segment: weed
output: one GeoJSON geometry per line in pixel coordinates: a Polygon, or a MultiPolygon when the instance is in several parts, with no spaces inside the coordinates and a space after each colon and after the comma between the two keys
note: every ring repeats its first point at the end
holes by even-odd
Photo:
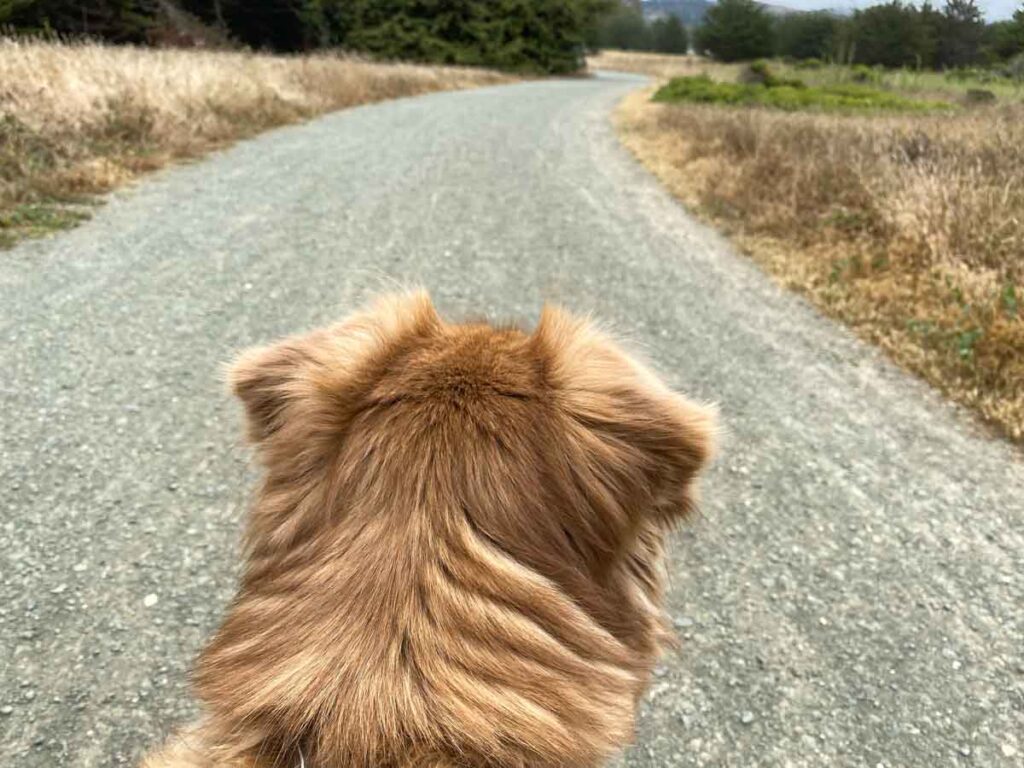
{"type": "Polygon", "coordinates": [[[40,203],[24,204],[0,212],[0,244],[11,245],[19,239],[26,237],[37,237],[71,228],[90,217],[89,211],[65,206],[59,201],[49,201],[40,203]]]}
{"type": "Polygon", "coordinates": [[[971,328],[955,334],[955,346],[960,359],[966,362],[973,362],[975,345],[983,335],[983,331],[979,328],[971,328]]]}
{"type": "Polygon", "coordinates": [[[1000,297],[1003,309],[1006,315],[1011,318],[1017,318],[1019,306],[1015,286],[1011,283],[1007,283],[1001,292],[1000,297]]]}

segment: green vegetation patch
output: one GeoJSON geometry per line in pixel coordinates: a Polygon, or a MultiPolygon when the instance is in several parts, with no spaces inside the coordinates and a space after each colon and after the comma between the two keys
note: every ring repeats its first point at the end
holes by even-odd
{"type": "Polygon", "coordinates": [[[0,249],[12,247],[19,239],[38,237],[57,231],[69,229],[89,218],[89,213],[81,209],[71,208],[56,202],[50,203],[22,204],[6,211],[0,210],[0,249]]]}
{"type": "Polygon", "coordinates": [[[950,103],[909,99],[890,92],[856,84],[844,84],[810,88],[800,81],[786,80],[779,84],[767,83],[735,83],[717,82],[705,75],[698,76],[674,78],[655,93],[654,101],[664,103],[699,103],[733,105],[758,105],[791,111],[802,110],[869,111],[928,111],[952,108],[950,103]]]}

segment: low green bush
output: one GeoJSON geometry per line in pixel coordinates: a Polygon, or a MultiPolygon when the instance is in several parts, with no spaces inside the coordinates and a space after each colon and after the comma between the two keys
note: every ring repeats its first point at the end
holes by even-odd
{"type": "Polygon", "coordinates": [[[950,103],[907,99],[893,93],[855,84],[848,84],[823,87],[794,86],[789,84],[777,85],[717,82],[704,75],[692,77],[678,77],[673,79],[655,93],[654,100],[663,103],[700,103],[734,105],[758,105],[791,111],[804,110],[867,111],[881,110],[892,111],[924,111],[951,108],[950,103]]]}
{"type": "Polygon", "coordinates": [[[824,67],[824,63],[821,59],[815,58],[809,58],[807,59],[800,59],[795,62],[795,66],[797,69],[808,70],[817,70],[824,67]]]}
{"type": "Polygon", "coordinates": [[[774,72],[765,60],[756,60],[741,70],[738,79],[741,84],[760,84],[770,88],[786,86],[797,88],[803,88],[807,86],[800,80],[781,77],[774,72]]]}
{"type": "Polygon", "coordinates": [[[880,68],[870,67],[862,64],[858,64],[850,67],[850,77],[854,82],[877,84],[881,82],[883,73],[880,68]]]}

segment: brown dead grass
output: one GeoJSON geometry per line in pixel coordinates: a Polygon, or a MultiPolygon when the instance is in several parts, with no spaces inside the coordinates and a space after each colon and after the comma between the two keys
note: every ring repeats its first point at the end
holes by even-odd
{"type": "Polygon", "coordinates": [[[162,50],[0,39],[0,245],[28,234],[67,225],[80,217],[79,209],[67,205],[108,190],[143,172],[177,159],[191,158],[261,131],[350,106],[416,94],[507,82],[508,76],[476,69],[376,63],[329,54],[287,57],[237,52],[162,50]]]}
{"type": "Polygon", "coordinates": [[[715,62],[707,58],[693,55],[675,55],[613,50],[605,50],[587,57],[587,68],[592,71],[603,69],[647,75],[660,80],[681,76],[694,76],[705,74],[715,79],[734,79],[742,67],[737,64],[726,64],[715,62]]]}
{"type": "Polygon", "coordinates": [[[942,115],[833,115],[694,105],[672,106],[650,103],[649,92],[632,94],[621,105],[616,118],[625,142],[683,202],[732,234],[740,245],[781,282],[806,294],[826,311],[850,324],[859,334],[880,344],[896,359],[996,425],[1017,442],[1024,440],[1024,148],[1024,105],[1019,103],[942,115]]]}

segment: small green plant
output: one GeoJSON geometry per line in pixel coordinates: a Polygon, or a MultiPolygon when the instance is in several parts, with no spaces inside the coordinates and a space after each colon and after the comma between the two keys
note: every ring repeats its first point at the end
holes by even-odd
{"type": "Polygon", "coordinates": [[[869,211],[842,207],[833,208],[823,219],[826,225],[848,234],[854,234],[869,231],[873,225],[872,217],[869,211]]]}
{"type": "Polygon", "coordinates": [[[955,337],[955,343],[958,354],[961,360],[968,362],[973,361],[975,345],[983,335],[983,331],[978,328],[974,327],[958,332],[955,337]]]}
{"type": "Polygon", "coordinates": [[[1004,312],[1011,318],[1016,318],[1018,314],[1019,304],[1014,284],[1007,282],[1001,294],[1001,300],[1004,312]]]}
{"type": "Polygon", "coordinates": [[[950,108],[949,103],[908,99],[889,92],[851,84],[820,87],[796,87],[790,84],[779,85],[717,82],[702,74],[702,76],[674,78],[654,94],[654,101],[664,103],[697,103],[735,105],[758,105],[790,111],[803,110],[852,111],[930,111],[950,108]]]}
{"type": "Polygon", "coordinates": [[[907,330],[911,333],[926,341],[933,338],[938,331],[934,322],[927,320],[910,319],[906,321],[907,330]]]}
{"type": "Polygon", "coordinates": [[[5,211],[0,210],[0,248],[10,247],[19,239],[25,237],[39,237],[54,232],[68,229],[89,218],[87,211],[62,205],[57,201],[47,201],[39,203],[24,204],[5,211]]]}

